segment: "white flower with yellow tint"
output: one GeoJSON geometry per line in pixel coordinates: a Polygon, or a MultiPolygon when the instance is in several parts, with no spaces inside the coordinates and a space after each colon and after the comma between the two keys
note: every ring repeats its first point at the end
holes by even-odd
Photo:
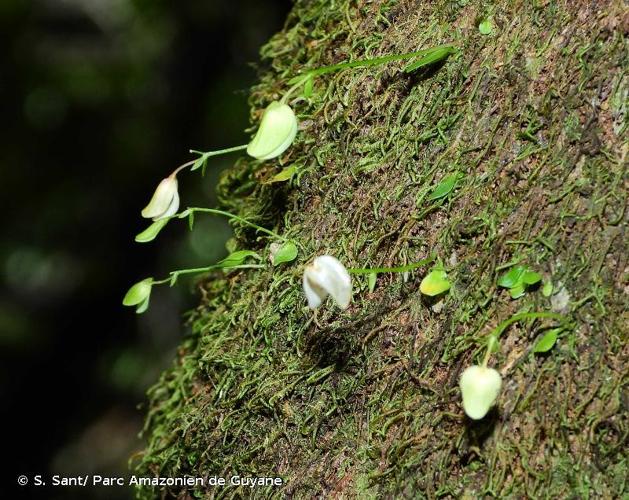
{"type": "Polygon", "coordinates": [[[474,365],[467,368],[462,374],[460,380],[460,387],[462,394],[464,412],[471,418],[477,420],[483,418],[494,403],[500,391],[502,380],[500,374],[495,369],[482,366],[478,366],[474,365]]]}
{"type": "Polygon", "coordinates": [[[173,174],[162,180],[155,191],[152,198],[147,206],[141,212],[142,216],[146,218],[150,218],[155,221],[169,217],[175,214],[179,208],[179,204],[178,183],[175,175],[173,174]]]}
{"type": "Polygon", "coordinates": [[[306,266],[303,277],[303,287],[308,302],[308,306],[312,309],[319,307],[325,298],[330,295],[341,309],[346,309],[350,304],[352,293],[352,287],[351,278],[347,270],[339,260],[329,255],[324,255],[315,258],[312,263],[306,266]]]}
{"type": "Polygon", "coordinates": [[[264,111],[258,131],[247,147],[247,153],[251,156],[259,160],[268,160],[279,156],[294,142],[298,128],[298,122],[294,112],[288,105],[274,100],[264,111]]]}

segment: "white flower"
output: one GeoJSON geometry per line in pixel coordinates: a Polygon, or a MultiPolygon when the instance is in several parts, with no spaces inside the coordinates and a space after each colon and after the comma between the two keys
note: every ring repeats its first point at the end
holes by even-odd
{"type": "Polygon", "coordinates": [[[155,221],[170,217],[176,213],[179,208],[178,182],[174,174],[161,181],[154,193],[152,198],[147,206],[141,212],[142,216],[146,218],[151,218],[155,221]]]}
{"type": "Polygon", "coordinates": [[[247,153],[251,156],[259,160],[268,160],[279,156],[291,145],[295,138],[298,128],[298,121],[293,111],[287,104],[283,104],[278,101],[273,101],[264,111],[258,131],[247,147],[247,153]]]}
{"type": "Polygon", "coordinates": [[[500,391],[502,380],[500,375],[495,369],[482,366],[469,366],[462,374],[460,380],[460,387],[462,394],[464,411],[470,418],[478,420],[483,418],[494,403],[500,391]]]}
{"type": "Polygon", "coordinates": [[[341,262],[334,257],[328,255],[324,255],[315,258],[313,262],[305,268],[303,279],[303,288],[310,308],[314,309],[318,307],[328,295],[331,295],[337,305],[343,309],[347,308],[351,300],[352,290],[351,278],[348,272],[341,262]]]}

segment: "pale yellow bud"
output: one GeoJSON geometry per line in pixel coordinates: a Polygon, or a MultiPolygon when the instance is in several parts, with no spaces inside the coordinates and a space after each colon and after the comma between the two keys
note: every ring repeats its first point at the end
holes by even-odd
{"type": "Polygon", "coordinates": [[[280,156],[294,141],[298,128],[298,121],[293,111],[287,104],[283,104],[278,101],[273,101],[264,111],[258,131],[247,147],[247,153],[251,156],[259,160],[267,160],[280,156]]]}
{"type": "Polygon", "coordinates": [[[175,176],[171,175],[161,181],[154,193],[152,198],[147,206],[141,212],[142,216],[146,218],[151,218],[155,221],[169,217],[175,214],[179,208],[179,203],[178,184],[175,176]]]}
{"type": "Polygon", "coordinates": [[[472,419],[482,419],[487,413],[495,401],[500,391],[502,380],[500,375],[495,369],[482,366],[469,366],[462,374],[460,380],[460,387],[462,395],[464,412],[472,419]]]}

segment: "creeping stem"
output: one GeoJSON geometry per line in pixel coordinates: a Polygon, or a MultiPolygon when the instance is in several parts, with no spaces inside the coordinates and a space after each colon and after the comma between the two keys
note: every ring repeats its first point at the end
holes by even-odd
{"type": "MultiPolygon", "coordinates": [[[[172,287],[175,283],[180,275],[191,274],[196,274],[218,269],[224,269],[225,267],[218,264],[216,265],[211,265],[206,267],[183,269],[169,272],[169,277],[160,280],[156,280],[151,283],[154,285],[169,283],[172,287]]],[[[266,267],[260,264],[241,264],[243,265],[229,266],[229,269],[258,269],[266,267]]]]}
{"type": "Polygon", "coordinates": [[[419,57],[438,50],[447,48],[451,46],[444,45],[436,47],[402,54],[397,54],[366,59],[347,62],[326,66],[308,71],[301,75],[292,78],[288,83],[291,84],[303,83],[309,77],[314,77],[348,68],[376,66],[377,65],[400,60],[405,60],[419,57]]]}
{"type": "Polygon", "coordinates": [[[402,266],[392,267],[368,268],[349,268],[348,271],[351,274],[369,274],[376,273],[399,272],[406,272],[423,266],[435,260],[434,254],[424,259],[414,263],[402,266]]]}
{"type": "Polygon", "coordinates": [[[176,217],[181,218],[189,217],[192,213],[199,212],[217,215],[221,215],[240,222],[256,229],[261,232],[265,233],[281,241],[287,242],[288,239],[272,231],[247,220],[237,215],[224,211],[216,209],[197,207],[190,207],[176,216],[176,217]]]}
{"type": "Polygon", "coordinates": [[[518,321],[527,319],[548,318],[556,319],[563,323],[567,321],[566,317],[557,313],[545,312],[530,312],[528,313],[523,313],[517,314],[500,323],[489,335],[489,338],[487,343],[487,347],[482,366],[486,367],[493,348],[497,344],[499,336],[512,324],[518,321]]]}

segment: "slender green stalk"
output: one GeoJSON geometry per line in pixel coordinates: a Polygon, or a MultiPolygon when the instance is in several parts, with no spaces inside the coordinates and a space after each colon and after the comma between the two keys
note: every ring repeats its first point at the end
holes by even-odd
{"type": "Polygon", "coordinates": [[[190,207],[174,217],[183,218],[190,217],[192,213],[199,212],[217,215],[221,215],[240,222],[256,229],[261,232],[265,233],[281,241],[287,242],[288,239],[272,231],[258,225],[232,213],[216,209],[197,207],[190,207]]]}
{"type": "Polygon", "coordinates": [[[304,84],[308,79],[314,77],[308,73],[299,77],[293,80],[296,80],[293,86],[289,88],[289,89],[283,96],[280,101],[281,104],[285,104],[289,98],[294,92],[296,90],[304,84]]]}
{"type": "Polygon", "coordinates": [[[562,322],[568,321],[566,317],[557,313],[545,312],[531,312],[529,313],[523,313],[517,314],[500,323],[489,335],[489,338],[487,344],[487,349],[485,353],[482,366],[486,367],[490,356],[494,346],[497,344],[499,336],[512,324],[520,320],[542,318],[549,318],[556,319],[562,322]]]}
{"type": "Polygon", "coordinates": [[[180,275],[191,274],[199,274],[219,269],[263,269],[265,266],[261,264],[245,264],[227,267],[217,264],[204,267],[183,269],[169,272],[169,277],[161,280],[153,280],[152,285],[158,285],[168,283],[172,286],[175,284],[180,275]]]}
{"type": "Polygon", "coordinates": [[[233,147],[220,150],[205,152],[194,150],[190,150],[191,153],[195,153],[201,155],[205,159],[210,158],[208,157],[216,156],[229,153],[243,150],[247,148],[249,144],[242,145],[233,147]]]}
{"type": "Polygon", "coordinates": [[[370,268],[349,268],[348,271],[351,274],[369,274],[376,273],[399,272],[406,272],[423,266],[435,260],[435,256],[433,255],[420,261],[410,264],[402,266],[392,267],[370,268]]]}
{"type": "Polygon", "coordinates": [[[507,327],[516,322],[524,319],[545,318],[551,318],[559,320],[564,322],[568,319],[564,316],[556,313],[546,312],[531,312],[529,313],[523,313],[517,314],[506,320],[502,322],[494,329],[490,335],[494,337],[497,340],[502,333],[507,327]]]}
{"type": "Polygon", "coordinates": [[[182,168],[187,166],[191,166],[191,171],[201,168],[203,173],[205,172],[205,166],[207,162],[208,158],[220,155],[243,150],[247,148],[249,144],[242,145],[233,147],[219,150],[206,152],[194,150],[190,150],[190,152],[200,155],[199,157],[183,165],[176,172],[182,168]]]}

